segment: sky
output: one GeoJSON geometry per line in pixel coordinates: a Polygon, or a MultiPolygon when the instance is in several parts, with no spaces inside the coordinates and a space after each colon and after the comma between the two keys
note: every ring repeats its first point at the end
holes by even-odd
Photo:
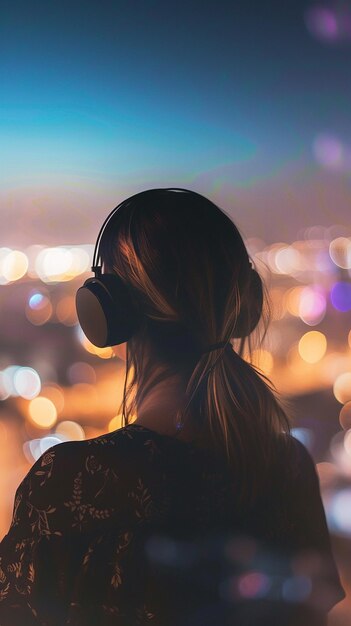
{"type": "Polygon", "coordinates": [[[183,186],[204,193],[228,211],[245,234],[271,240],[294,240],[300,231],[313,224],[350,226],[350,118],[351,2],[317,2],[195,1],[64,1],[57,2],[0,0],[0,207],[3,223],[0,245],[21,246],[36,243],[89,243],[95,240],[101,221],[126,196],[149,187],[183,186]]]}

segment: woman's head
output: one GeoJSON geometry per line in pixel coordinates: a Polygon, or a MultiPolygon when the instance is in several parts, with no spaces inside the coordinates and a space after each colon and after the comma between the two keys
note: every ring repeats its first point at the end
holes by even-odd
{"type": "MultiPolygon", "coordinates": [[[[163,328],[165,333],[188,336],[185,346],[187,354],[191,348],[197,352],[220,340],[248,336],[256,325],[262,313],[262,283],[257,273],[252,269],[247,251],[240,233],[227,214],[209,200],[197,193],[177,190],[157,189],[137,194],[125,202],[112,217],[102,237],[100,250],[105,272],[116,272],[132,290],[145,316],[145,321],[150,333],[155,329],[154,346],[167,349],[164,341],[159,341],[163,328]]],[[[174,346],[180,357],[187,357],[176,342],[174,346]]]]}
{"type": "Polygon", "coordinates": [[[243,435],[243,442],[257,427],[254,422],[261,419],[257,412],[269,410],[271,415],[264,416],[261,432],[274,430],[274,412],[278,421],[284,421],[285,414],[268,386],[252,365],[242,358],[247,343],[247,355],[252,351],[252,331],[263,323],[265,336],[269,319],[269,304],[268,295],[259,275],[253,268],[242,237],[238,229],[228,215],[211,201],[197,193],[184,190],[157,189],[140,193],[125,201],[111,218],[101,238],[100,253],[105,272],[117,273],[130,289],[136,304],[143,313],[142,322],[135,335],[127,343],[127,371],[131,362],[133,369],[133,379],[123,401],[123,414],[126,421],[147,388],[151,370],[156,363],[164,376],[176,373],[183,377],[187,385],[187,405],[179,409],[179,419],[191,419],[208,432],[209,439],[225,442],[228,456],[243,435]],[[211,344],[232,339],[237,351],[220,349],[207,353],[202,352],[211,344]],[[127,398],[135,385],[138,389],[134,400],[126,407],[127,398]]]}

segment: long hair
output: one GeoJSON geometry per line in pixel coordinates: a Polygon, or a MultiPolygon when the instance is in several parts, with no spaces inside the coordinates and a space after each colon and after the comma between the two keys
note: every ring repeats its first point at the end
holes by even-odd
{"type": "Polygon", "coordinates": [[[105,271],[117,273],[130,288],[136,303],[143,312],[143,321],[138,331],[127,343],[126,374],[121,406],[124,423],[128,424],[138,405],[152,387],[169,376],[180,375],[185,384],[185,403],[178,409],[177,420],[183,423],[188,420],[215,454],[225,459],[238,477],[238,497],[242,502],[252,503],[260,491],[266,472],[273,462],[274,444],[279,433],[290,432],[289,420],[273,384],[252,362],[253,348],[262,345],[271,317],[271,306],[267,288],[259,276],[261,291],[260,322],[251,333],[250,312],[257,310],[255,291],[249,288],[252,273],[249,263],[249,256],[240,232],[226,212],[204,197],[196,193],[166,190],[150,190],[132,197],[122,205],[112,218],[101,239],[100,252],[105,271]],[[204,354],[207,345],[229,340],[233,349],[218,349],[204,354]],[[240,338],[234,339],[243,306],[248,313],[240,338]],[[158,367],[146,347],[151,345],[158,367]],[[263,325],[263,335],[259,338],[258,331],[263,325]]]}

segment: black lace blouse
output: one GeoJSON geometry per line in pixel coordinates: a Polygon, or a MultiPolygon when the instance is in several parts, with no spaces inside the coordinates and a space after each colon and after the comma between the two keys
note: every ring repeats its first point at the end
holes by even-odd
{"type": "Polygon", "coordinates": [[[298,440],[284,434],[276,467],[272,468],[270,484],[251,510],[239,511],[235,499],[235,480],[211,454],[193,444],[163,435],[137,424],[131,424],[114,432],[86,441],[68,442],[53,446],[36,461],[16,491],[12,521],[9,531],[0,544],[0,626],[235,626],[299,624],[318,625],[327,622],[314,620],[317,613],[321,620],[334,605],[345,597],[334,560],[314,463],[306,449],[298,440]],[[288,457],[283,443],[284,436],[289,438],[291,445],[288,457]]]}

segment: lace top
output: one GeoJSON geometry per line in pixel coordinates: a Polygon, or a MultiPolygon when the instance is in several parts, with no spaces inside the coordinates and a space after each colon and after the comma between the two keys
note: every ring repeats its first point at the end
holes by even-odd
{"type": "MultiPolygon", "coordinates": [[[[53,446],[36,461],[16,491],[12,521],[9,531],[0,544],[0,626],[162,626],[207,624],[202,611],[215,607],[223,606],[230,611],[248,601],[298,604],[302,601],[326,613],[345,596],[334,561],[316,472],[312,459],[304,446],[292,436],[291,458],[287,458],[284,446],[277,456],[278,467],[272,468],[272,480],[252,510],[240,511],[235,500],[235,479],[209,452],[190,443],[157,433],[140,425],[131,424],[114,432],[86,441],[68,442],[53,446]]],[[[234,621],[229,623],[243,625],[245,620],[234,621]]]]}

